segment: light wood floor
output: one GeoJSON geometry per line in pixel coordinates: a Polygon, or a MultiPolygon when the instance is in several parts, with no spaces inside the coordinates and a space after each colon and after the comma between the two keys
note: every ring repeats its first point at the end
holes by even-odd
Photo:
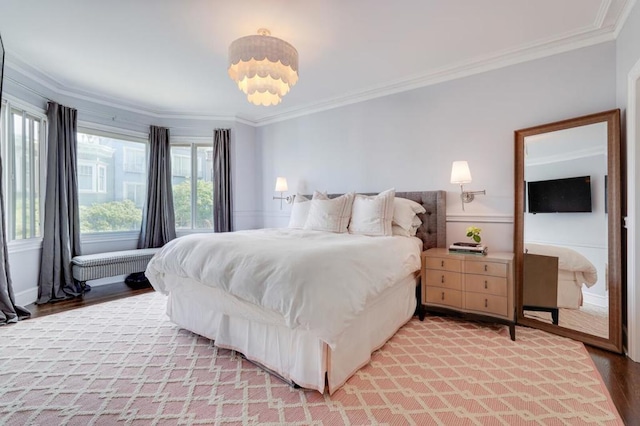
{"type": "MultiPolygon", "coordinates": [[[[600,373],[625,424],[630,425],[640,425],[640,363],[636,363],[624,356],[587,346],[587,349],[600,373]]],[[[32,318],[48,315],[73,309],[153,291],[151,287],[133,289],[122,283],[117,283],[92,288],[90,292],[79,298],[42,305],[27,305],[32,314],[32,318]]]]}

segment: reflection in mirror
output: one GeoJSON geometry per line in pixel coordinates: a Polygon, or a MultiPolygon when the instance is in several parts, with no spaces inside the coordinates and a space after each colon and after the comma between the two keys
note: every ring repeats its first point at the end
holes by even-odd
{"type": "Polygon", "coordinates": [[[622,352],[622,279],[621,232],[622,228],[620,150],[620,109],[603,112],[515,131],[515,176],[514,243],[518,324],[537,328],[617,352],[622,352]]]}
{"type": "Polygon", "coordinates": [[[606,276],[608,251],[607,236],[606,189],[607,165],[607,122],[588,125],[525,137],[524,177],[526,184],[524,227],[524,261],[523,304],[525,317],[598,336],[608,338],[609,326],[606,276]]]}

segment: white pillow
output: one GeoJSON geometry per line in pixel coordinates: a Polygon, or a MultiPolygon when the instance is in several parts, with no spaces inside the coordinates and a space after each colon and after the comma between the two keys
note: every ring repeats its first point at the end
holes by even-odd
{"type": "Polygon", "coordinates": [[[394,206],[395,190],[390,189],[380,193],[376,196],[368,196],[356,194],[353,203],[351,218],[348,230],[352,234],[356,234],[374,236],[392,236],[392,222],[394,206]]]}
{"type": "Polygon", "coordinates": [[[417,218],[416,214],[420,213],[424,213],[427,211],[421,205],[413,201],[403,198],[396,197],[394,200],[393,224],[399,226],[408,231],[410,231],[411,227],[415,225],[414,218],[417,218]]]}
{"type": "Polygon", "coordinates": [[[421,222],[420,220],[420,224],[412,226],[409,230],[405,229],[397,225],[392,225],[392,235],[397,236],[402,236],[411,237],[415,236],[419,227],[420,227],[421,222]]]}
{"type": "Polygon", "coordinates": [[[401,236],[410,237],[415,236],[415,232],[412,234],[410,230],[407,230],[397,225],[392,225],[392,235],[395,236],[401,236]]]}
{"type": "Polygon", "coordinates": [[[333,199],[323,199],[322,194],[316,192],[313,197],[304,229],[341,233],[345,233],[349,224],[354,196],[353,192],[348,193],[333,199]]]}
{"type": "MultiPolygon", "coordinates": [[[[306,222],[311,204],[311,200],[303,195],[301,194],[297,194],[294,199],[289,223],[287,228],[298,229],[303,229],[306,222]]],[[[318,191],[318,195],[327,199],[326,193],[319,193],[318,191]]]]}
{"type": "Polygon", "coordinates": [[[294,200],[289,221],[288,228],[299,229],[303,228],[307,218],[309,210],[311,204],[309,199],[303,195],[297,194],[294,200]]]}

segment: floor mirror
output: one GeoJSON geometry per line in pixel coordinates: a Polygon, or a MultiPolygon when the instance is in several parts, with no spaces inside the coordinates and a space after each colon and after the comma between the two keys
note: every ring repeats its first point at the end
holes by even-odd
{"type": "Polygon", "coordinates": [[[515,184],[514,239],[517,309],[518,324],[537,328],[618,353],[622,351],[622,278],[621,237],[622,233],[621,186],[620,110],[612,110],[515,131],[515,184]]]}

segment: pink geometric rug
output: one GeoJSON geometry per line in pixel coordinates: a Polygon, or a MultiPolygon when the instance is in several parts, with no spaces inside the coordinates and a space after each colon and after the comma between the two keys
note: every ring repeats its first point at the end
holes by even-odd
{"type": "Polygon", "coordinates": [[[429,316],[423,322],[413,319],[373,356],[373,360],[331,396],[292,388],[228,350],[216,349],[209,340],[178,328],[165,317],[165,296],[150,293],[0,327],[0,425],[106,425],[119,424],[142,425],[240,424],[359,425],[388,424],[438,425],[623,424],[604,385],[583,344],[536,330],[517,327],[517,342],[510,341],[506,328],[429,316]]]}

